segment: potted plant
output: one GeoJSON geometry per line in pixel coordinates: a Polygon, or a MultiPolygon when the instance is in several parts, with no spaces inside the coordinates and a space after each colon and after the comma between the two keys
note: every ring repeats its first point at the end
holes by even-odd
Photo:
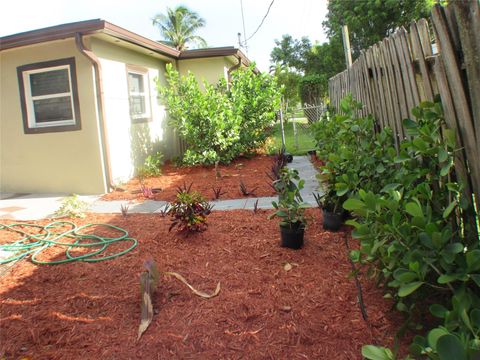
{"type": "Polygon", "coordinates": [[[338,231],[343,223],[344,217],[344,213],[342,205],[345,200],[343,196],[341,197],[337,196],[335,190],[327,190],[324,195],[314,194],[318,207],[322,210],[323,214],[323,229],[333,231],[338,231]]]}
{"type": "Polygon", "coordinates": [[[273,185],[279,196],[279,202],[272,201],[272,205],[276,210],[269,218],[278,217],[280,221],[281,246],[299,250],[304,244],[304,233],[306,222],[304,215],[305,210],[309,205],[304,203],[302,198],[300,192],[304,185],[304,181],[299,178],[297,170],[293,170],[285,167],[281,171],[280,178],[273,183],[273,185]]]}

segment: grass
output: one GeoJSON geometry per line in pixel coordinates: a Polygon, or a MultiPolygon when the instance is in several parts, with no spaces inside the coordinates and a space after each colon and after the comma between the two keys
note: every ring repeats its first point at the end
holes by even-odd
{"type": "MultiPolygon", "coordinates": [[[[313,137],[309,134],[304,122],[300,121],[296,122],[302,126],[297,126],[298,147],[296,146],[293,128],[293,123],[291,121],[284,123],[285,131],[285,139],[286,151],[294,155],[305,155],[307,151],[315,148],[315,141],[313,137]]],[[[273,142],[272,147],[272,152],[274,152],[281,148],[282,144],[281,129],[280,124],[275,124],[272,135],[273,142]]]]}

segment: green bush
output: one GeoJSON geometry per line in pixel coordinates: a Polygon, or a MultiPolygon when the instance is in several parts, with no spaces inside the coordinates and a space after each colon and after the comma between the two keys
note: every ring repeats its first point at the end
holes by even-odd
{"type": "Polygon", "coordinates": [[[237,151],[246,152],[254,150],[263,145],[270,134],[268,130],[272,125],[275,119],[275,113],[280,108],[281,88],[276,82],[276,78],[265,73],[255,74],[253,66],[248,68],[240,68],[232,73],[232,78],[231,85],[227,94],[236,112],[241,118],[241,128],[237,151]]]}
{"type": "Polygon", "coordinates": [[[142,178],[148,177],[157,176],[161,174],[161,167],[163,164],[163,155],[160,151],[155,153],[147,156],[145,160],[143,165],[137,169],[137,177],[142,178]]]}
{"type": "Polygon", "coordinates": [[[168,64],[167,69],[167,77],[168,87],[158,87],[167,104],[171,125],[177,129],[180,135],[187,142],[187,149],[183,158],[183,163],[190,165],[197,164],[213,164],[217,161],[227,163],[243,152],[250,151],[262,145],[267,137],[267,128],[271,125],[275,115],[275,110],[279,107],[280,91],[273,77],[265,74],[255,74],[253,65],[246,69],[240,69],[232,74],[232,82],[228,89],[225,80],[214,86],[204,82],[205,91],[201,90],[193,74],[181,76],[168,64]]]}
{"type": "MultiPolygon", "coordinates": [[[[434,359],[469,359],[480,350],[480,252],[477,232],[473,220],[473,211],[454,172],[455,138],[454,132],[445,128],[440,103],[423,103],[412,111],[417,121],[406,119],[403,124],[408,137],[400,142],[398,153],[393,146],[394,140],[391,130],[386,129],[377,134],[373,133],[373,122],[368,118],[357,118],[353,115],[358,104],[349,99],[342,101],[343,115],[337,115],[317,126],[317,139],[321,145],[319,152],[327,159],[323,174],[338,196],[349,196],[342,206],[356,215],[356,219],[346,222],[354,227],[353,236],[360,239],[360,249],[351,252],[352,260],[367,264],[395,301],[397,309],[405,313],[408,320],[415,319],[415,314],[426,307],[425,298],[435,303],[429,307],[432,315],[442,320],[443,325],[430,330],[425,338],[417,335],[411,348],[413,354],[434,359]],[[339,135],[332,142],[327,139],[335,133],[339,135]]],[[[365,346],[363,354],[368,359],[393,359],[390,353],[381,347],[365,346]]]]}

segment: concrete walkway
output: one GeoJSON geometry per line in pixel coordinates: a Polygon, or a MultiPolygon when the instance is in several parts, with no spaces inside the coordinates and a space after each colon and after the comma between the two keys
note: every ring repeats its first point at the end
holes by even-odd
{"type": "MultiPolygon", "coordinates": [[[[0,202],[0,219],[25,220],[35,220],[45,218],[52,217],[55,211],[60,207],[62,199],[68,195],[50,194],[2,194],[0,202]]],[[[149,200],[139,203],[132,203],[126,200],[112,201],[104,201],[100,200],[100,196],[79,196],[79,198],[89,204],[89,208],[88,212],[101,213],[121,213],[121,205],[129,205],[129,213],[158,213],[164,208],[167,202],[149,200]]],[[[306,156],[295,156],[292,163],[288,165],[291,168],[297,169],[301,178],[305,180],[305,186],[301,193],[304,201],[313,206],[317,206],[312,192],[319,192],[319,186],[316,176],[317,172],[309,160],[306,156]]],[[[272,208],[271,202],[277,200],[277,197],[261,197],[259,198],[247,198],[224,200],[212,201],[215,210],[253,209],[256,201],[258,200],[258,207],[264,209],[268,209],[272,208]]]]}

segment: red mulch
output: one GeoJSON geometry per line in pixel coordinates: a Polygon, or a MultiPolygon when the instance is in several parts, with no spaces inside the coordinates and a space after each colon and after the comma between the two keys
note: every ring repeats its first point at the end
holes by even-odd
{"type": "MultiPolygon", "coordinates": [[[[214,195],[212,187],[221,187],[224,193],[219,199],[231,199],[242,198],[242,194],[239,187],[241,180],[246,186],[248,191],[258,188],[254,191],[254,195],[259,197],[272,196],[276,193],[270,185],[271,181],[265,173],[270,172],[273,160],[271,156],[263,155],[258,155],[252,158],[238,158],[228,165],[219,165],[221,178],[217,179],[214,166],[177,167],[170,163],[166,163],[162,168],[162,176],[147,178],[144,181],[145,185],[154,188],[161,188],[160,192],[155,194],[154,200],[161,200],[170,201],[174,200],[178,187],[182,187],[185,182],[186,186],[193,182],[192,189],[202,194],[205,198],[209,200],[213,199],[214,195]]],[[[139,179],[135,178],[120,187],[126,191],[114,191],[103,196],[102,200],[145,200],[143,194],[133,194],[130,192],[139,190],[141,185],[139,179]]]]}
{"type": "MultiPolygon", "coordinates": [[[[348,276],[351,270],[343,240],[346,235],[352,247],[356,245],[347,228],[338,233],[325,232],[321,227],[321,215],[316,208],[307,212],[313,218],[307,229],[305,248],[296,251],[279,247],[278,221],[266,219],[270,211],[256,213],[244,210],[225,212],[215,211],[209,216],[209,230],[188,237],[168,231],[169,219],[150,214],[131,214],[125,219],[118,215],[88,215],[87,219],[73,220],[76,224],[105,222],[123,227],[139,241],[139,246],[129,254],[116,259],[93,264],[79,262],[53,266],[37,266],[28,261],[22,261],[0,279],[0,358],[15,359],[25,357],[33,359],[299,359],[361,359],[361,345],[372,343],[391,346],[395,332],[402,320],[372,281],[362,278],[364,299],[369,317],[369,324],[363,322],[357,302],[357,292],[353,279],[348,276]],[[151,325],[137,343],[136,339],[140,316],[140,297],[139,276],[143,269],[143,261],[153,257],[160,271],[174,271],[180,273],[196,288],[208,293],[214,291],[217,281],[221,282],[220,295],[208,300],[199,298],[174,278],[162,277],[154,301],[155,314],[151,325]],[[284,266],[287,262],[293,265],[291,271],[285,271],[284,266]]],[[[0,232],[0,243],[9,240],[6,232],[0,232]]],[[[59,255],[53,249],[49,257],[59,255]]]]}

